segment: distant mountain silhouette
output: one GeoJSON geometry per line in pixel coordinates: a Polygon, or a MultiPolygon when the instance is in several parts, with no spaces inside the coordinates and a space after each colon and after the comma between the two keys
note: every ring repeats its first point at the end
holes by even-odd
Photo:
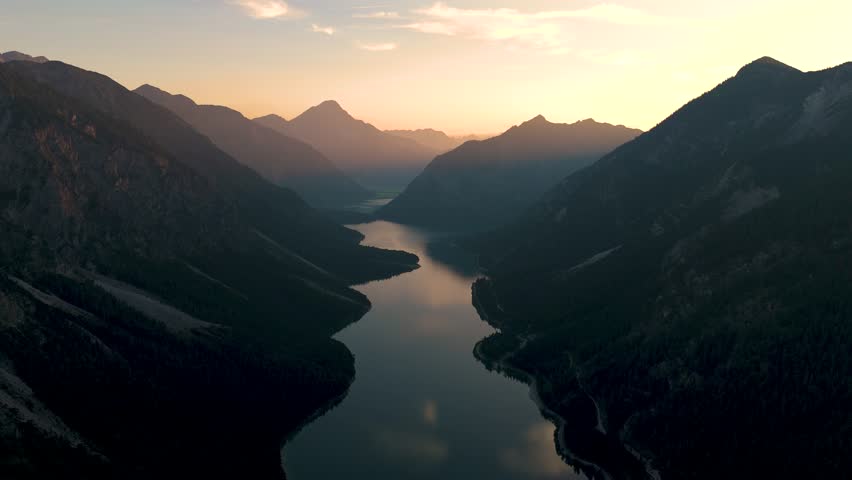
{"type": "Polygon", "coordinates": [[[306,143],[291,138],[248,119],[238,112],[226,107],[198,104],[183,95],[174,95],[149,85],[142,85],[135,92],[175,113],[213,141],[216,145],[242,163],[252,168],[274,183],[292,188],[313,205],[324,207],[341,207],[371,198],[373,194],[356,183],[344,174],[324,156],[306,143]]]}
{"type": "Polygon", "coordinates": [[[417,175],[435,155],[435,151],[411,139],[403,138],[384,132],[369,124],[354,118],[335,101],[328,101],[311,108],[299,116],[289,121],[275,115],[258,118],[256,122],[284,134],[308,143],[325,155],[344,171],[364,186],[373,189],[401,189],[417,175]]]}
{"type": "Polygon", "coordinates": [[[450,137],[458,140],[462,144],[471,141],[479,141],[486,140],[498,135],[494,134],[468,134],[470,135],[465,135],[454,137],[450,137]]]}
{"type": "Polygon", "coordinates": [[[449,137],[446,133],[432,129],[420,129],[416,130],[387,130],[386,133],[416,141],[422,145],[433,150],[437,154],[445,153],[456,148],[466,141],[459,137],[449,137]]]}
{"type": "Polygon", "coordinates": [[[10,51],[5,53],[0,54],[0,63],[16,61],[25,61],[37,63],[45,63],[49,61],[45,56],[34,57],[20,52],[14,51],[10,51]]]}
{"type": "MultiPolygon", "coordinates": [[[[480,313],[502,331],[478,347],[492,359],[509,358],[513,366],[535,374],[538,385],[548,385],[544,400],[566,418],[578,414],[589,396],[596,400],[586,429],[578,421],[563,437],[573,452],[598,465],[612,458],[632,458],[626,451],[613,455],[594,426],[596,406],[609,440],[625,441],[650,458],[664,478],[838,478],[852,471],[850,424],[852,417],[852,367],[852,134],[852,63],[819,72],[804,73],[770,58],[762,58],[742,68],[736,75],[680,109],[655,128],[560,182],[513,225],[473,241],[488,276],[473,288],[480,313]]],[[[622,465],[608,464],[613,478],[629,478],[622,465]]]]}
{"type": "Polygon", "coordinates": [[[554,124],[539,116],[496,137],[483,141],[471,141],[448,153],[437,157],[406,189],[402,194],[377,213],[379,217],[405,223],[452,229],[488,229],[507,223],[527,208],[566,175],[590,164],[606,153],[639,135],[642,131],[587,120],[571,124],[554,124]]]}
{"type": "Polygon", "coordinates": [[[8,66],[54,88],[62,93],[80,100],[120,121],[128,123],[163,147],[178,160],[202,175],[219,190],[228,194],[238,203],[242,212],[266,235],[282,243],[292,246],[305,257],[315,257],[320,264],[348,279],[353,280],[375,274],[376,265],[391,266],[382,262],[374,263],[369,249],[363,249],[356,244],[362,237],[359,233],[337,226],[309,207],[291,190],[274,186],[248,167],[241,164],[215,146],[210,140],[172,112],[124,88],[107,77],[58,62],[39,64],[24,62],[10,62],[8,66]]]}
{"type": "Polygon", "coordinates": [[[344,393],[355,376],[352,355],[330,336],[367,312],[370,301],[347,285],[416,269],[415,255],[360,246],[361,234],[336,225],[307,206],[295,193],[270,183],[217,148],[213,143],[171,112],[127,90],[105,76],[63,64],[13,61],[0,64],[0,405],[0,475],[4,478],[241,478],[281,479],[280,440],[323,406],[344,393]]]}

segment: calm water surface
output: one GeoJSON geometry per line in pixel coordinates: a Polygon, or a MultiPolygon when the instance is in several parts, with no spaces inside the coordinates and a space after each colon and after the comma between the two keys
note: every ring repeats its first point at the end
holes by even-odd
{"type": "Polygon", "coordinates": [[[370,199],[355,205],[349,206],[346,210],[363,213],[371,213],[388,204],[394,199],[390,197],[384,197],[382,198],[378,198],[370,199]]]}
{"type": "Polygon", "coordinates": [[[556,455],[553,438],[554,426],[542,417],[530,398],[528,387],[495,372],[490,372],[472,356],[475,343],[494,331],[480,319],[471,304],[471,285],[475,277],[462,275],[431,259],[426,252],[427,233],[393,223],[377,222],[355,228],[366,235],[366,244],[416,253],[421,259],[421,268],[415,272],[358,287],[373,302],[373,309],[365,317],[336,336],[355,354],[357,376],[346,399],[338,406],[306,427],[282,451],[287,477],[297,480],[330,479],[518,479],[581,478],[556,455]]]}

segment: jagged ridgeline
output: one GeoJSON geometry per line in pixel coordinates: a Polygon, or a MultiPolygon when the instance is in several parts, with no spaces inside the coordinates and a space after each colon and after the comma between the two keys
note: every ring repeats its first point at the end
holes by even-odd
{"type": "Polygon", "coordinates": [[[0,464],[5,478],[186,478],[193,475],[215,478],[280,478],[279,441],[321,405],[345,391],[354,373],[350,352],[328,336],[367,312],[369,300],[346,285],[409,270],[417,265],[414,255],[361,247],[358,233],[337,226],[313,211],[292,192],[270,184],[220,150],[176,116],[102,76],[63,64],[13,61],[0,64],[0,284],[0,464]]]}
{"type": "MultiPolygon", "coordinates": [[[[474,242],[490,275],[476,284],[475,296],[483,314],[504,330],[482,346],[494,359],[513,350],[513,364],[536,375],[549,405],[570,419],[581,391],[596,397],[610,439],[635,446],[668,478],[840,478],[852,471],[852,409],[852,183],[852,64],[807,74],[766,57],[751,64],[713,90],[683,107],[660,125],[560,183],[515,224],[474,242]]],[[[605,462],[607,452],[586,452],[587,457],[605,462]]]]}

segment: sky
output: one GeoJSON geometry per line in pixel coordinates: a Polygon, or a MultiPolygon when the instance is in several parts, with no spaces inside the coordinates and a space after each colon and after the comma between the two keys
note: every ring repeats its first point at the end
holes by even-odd
{"type": "Polygon", "coordinates": [[[148,83],[174,93],[184,93],[200,103],[226,105],[253,117],[274,113],[289,119],[323,100],[335,99],[352,114],[383,129],[437,128],[453,134],[497,133],[540,114],[555,122],[571,122],[587,118],[649,130],[689,100],[716,86],[750,61],[767,55],[802,70],[817,70],[852,61],[852,1],[846,0],[613,0],[201,0],[0,0],[0,51],[16,50],[59,60],[108,75],[130,89],[148,83]]]}

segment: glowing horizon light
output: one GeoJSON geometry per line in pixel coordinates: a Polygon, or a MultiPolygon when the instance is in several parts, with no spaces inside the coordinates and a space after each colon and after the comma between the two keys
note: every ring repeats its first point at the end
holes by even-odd
{"type": "Polygon", "coordinates": [[[588,118],[648,130],[691,100],[708,91],[754,60],[767,55],[805,72],[829,68],[852,60],[846,22],[852,15],[852,2],[841,0],[721,0],[714,2],[595,0],[580,3],[551,0],[410,0],[317,2],[310,0],[163,0],[111,2],[77,0],[71,15],[64,1],[20,2],[0,15],[0,44],[3,48],[59,60],[103,73],[131,88],[148,83],[183,93],[205,103],[229,106],[252,118],[274,113],[290,119],[331,97],[360,119],[386,130],[432,128],[454,135],[497,133],[540,114],[560,124],[588,118]],[[50,29],[25,28],[49,23],[50,29]]]}

